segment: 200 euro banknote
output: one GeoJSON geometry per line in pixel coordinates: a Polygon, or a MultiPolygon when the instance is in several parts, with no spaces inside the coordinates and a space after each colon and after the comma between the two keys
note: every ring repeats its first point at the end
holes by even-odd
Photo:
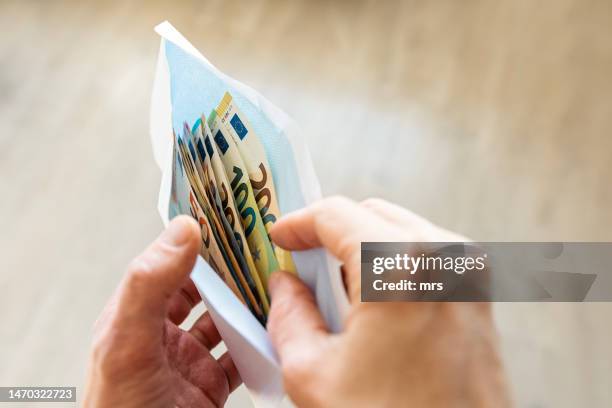
{"type": "MultiPolygon", "coordinates": [[[[184,123],[194,123],[203,113],[212,111],[227,92],[231,94],[260,140],[273,178],[280,215],[299,209],[320,198],[320,189],[305,141],[301,138],[299,128],[285,113],[254,90],[218,70],[199,52],[167,21],[154,28],[162,36],[151,104],[150,129],[155,159],[162,172],[158,208],[164,224],[180,212],[180,204],[173,192],[173,181],[179,176],[173,168],[173,135],[180,132],[184,123]]],[[[256,405],[260,406],[275,405],[283,398],[282,380],[276,355],[264,328],[232,291],[200,256],[199,256],[191,276],[195,283],[256,405]]],[[[319,307],[331,331],[339,331],[348,305],[337,262],[322,249],[291,253],[299,277],[314,291],[319,307]]]]}

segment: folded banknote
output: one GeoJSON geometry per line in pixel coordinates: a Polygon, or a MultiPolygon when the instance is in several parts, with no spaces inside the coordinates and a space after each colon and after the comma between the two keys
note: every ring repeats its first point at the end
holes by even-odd
{"type": "Polygon", "coordinates": [[[330,330],[339,331],[348,305],[337,262],[321,249],[289,253],[274,245],[267,233],[280,216],[309,204],[320,197],[320,189],[307,148],[297,126],[287,115],[251,88],[225,75],[211,64],[167,21],[156,27],[156,32],[162,36],[151,105],[150,128],[155,159],[162,171],[158,208],[164,224],[179,214],[188,214],[200,223],[202,235],[202,250],[191,275],[256,405],[276,405],[284,395],[276,354],[269,340],[265,327],[270,301],[267,290],[267,281],[272,272],[281,269],[295,273],[311,288],[330,330]]]}

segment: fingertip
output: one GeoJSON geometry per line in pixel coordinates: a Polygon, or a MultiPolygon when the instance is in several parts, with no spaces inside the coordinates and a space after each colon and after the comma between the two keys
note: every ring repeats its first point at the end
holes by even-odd
{"type": "Polygon", "coordinates": [[[198,223],[195,219],[190,216],[181,214],[183,215],[179,215],[172,219],[171,223],[175,223],[180,224],[181,228],[185,229],[191,238],[198,237],[200,233],[200,227],[198,223]]]}
{"type": "Polygon", "coordinates": [[[269,232],[270,237],[273,242],[276,243],[278,237],[282,232],[282,226],[284,218],[285,217],[281,217],[277,222],[273,224],[269,232]],[[279,225],[281,225],[280,229],[279,225]]]}
{"type": "Polygon", "coordinates": [[[284,238],[292,222],[302,213],[303,209],[300,209],[282,216],[273,224],[269,232],[272,241],[280,245],[284,240],[284,238]]]}
{"type": "Polygon", "coordinates": [[[126,278],[128,282],[137,281],[144,279],[149,283],[145,286],[151,288],[157,286],[163,286],[165,290],[167,285],[171,286],[173,290],[178,289],[193,266],[201,241],[198,229],[198,224],[191,218],[187,216],[177,216],[171,220],[167,227],[152,244],[136,257],[128,267],[128,272],[126,278]]]}
{"type": "Polygon", "coordinates": [[[190,241],[190,245],[193,245],[196,249],[199,253],[202,243],[201,227],[196,220],[188,216],[186,220],[187,226],[188,231],[189,229],[190,241]]]}
{"type": "Polygon", "coordinates": [[[173,243],[177,246],[186,246],[199,248],[201,237],[200,227],[196,220],[189,216],[185,215],[179,215],[171,220],[167,228],[167,232],[171,234],[176,234],[179,238],[173,243]]]}
{"type": "Polygon", "coordinates": [[[301,250],[313,247],[316,243],[312,244],[313,239],[308,236],[312,234],[312,210],[307,207],[292,212],[280,218],[273,226],[269,233],[273,243],[279,247],[288,250],[301,250]]]}

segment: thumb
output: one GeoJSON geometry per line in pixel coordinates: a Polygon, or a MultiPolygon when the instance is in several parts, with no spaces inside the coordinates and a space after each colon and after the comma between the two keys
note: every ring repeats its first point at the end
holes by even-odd
{"type": "Polygon", "coordinates": [[[317,357],[322,342],[327,339],[328,333],[326,325],[318,309],[313,295],[307,286],[294,275],[286,272],[276,272],[271,275],[268,284],[271,300],[271,307],[267,327],[272,341],[279,355],[282,365],[286,365],[291,361],[305,361],[309,358],[317,357]]]}
{"type": "Polygon", "coordinates": [[[181,288],[193,267],[201,245],[201,240],[199,226],[194,220],[186,216],[178,216],[172,220],[165,231],[141,254],[131,262],[118,293],[118,303],[115,317],[119,320],[129,324],[151,322],[161,326],[164,321],[168,301],[173,293],[181,288]]]}

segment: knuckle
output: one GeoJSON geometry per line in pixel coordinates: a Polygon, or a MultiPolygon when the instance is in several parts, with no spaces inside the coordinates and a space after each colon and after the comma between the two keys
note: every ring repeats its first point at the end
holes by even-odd
{"type": "Polygon", "coordinates": [[[126,284],[129,290],[139,290],[143,287],[147,285],[151,278],[154,269],[150,261],[141,255],[133,259],[129,264],[127,268],[126,284]]]}
{"type": "Polygon", "coordinates": [[[344,207],[353,202],[345,196],[339,195],[334,195],[329,197],[325,198],[320,201],[320,206],[325,209],[331,208],[335,208],[344,207]]]}
{"type": "Polygon", "coordinates": [[[127,272],[130,277],[130,279],[137,282],[141,280],[151,273],[152,268],[149,262],[142,256],[138,256],[129,263],[127,268],[127,272]]]}
{"type": "Polygon", "coordinates": [[[373,209],[380,208],[388,204],[389,203],[385,200],[381,198],[375,197],[371,197],[364,200],[360,203],[363,206],[367,208],[373,209]]]}
{"type": "Polygon", "coordinates": [[[181,249],[165,243],[164,242],[156,241],[142,253],[132,260],[128,265],[127,271],[131,278],[136,281],[150,277],[156,269],[162,268],[166,265],[178,266],[185,259],[181,256],[184,252],[181,249]]]}
{"type": "Polygon", "coordinates": [[[325,198],[321,200],[315,205],[316,207],[315,220],[321,223],[336,219],[340,215],[345,213],[353,209],[359,205],[356,202],[344,196],[337,195],[325,198]]]}
{"type": "Polygon", "coordinates": [[[349,235],[346,235],[339,240],[337,244],[338,251],[340,259],[344,260],[346,263],[350,263],[349,267],[353,267],[352,262],[360,256],[361,240],[349,235]]]}

